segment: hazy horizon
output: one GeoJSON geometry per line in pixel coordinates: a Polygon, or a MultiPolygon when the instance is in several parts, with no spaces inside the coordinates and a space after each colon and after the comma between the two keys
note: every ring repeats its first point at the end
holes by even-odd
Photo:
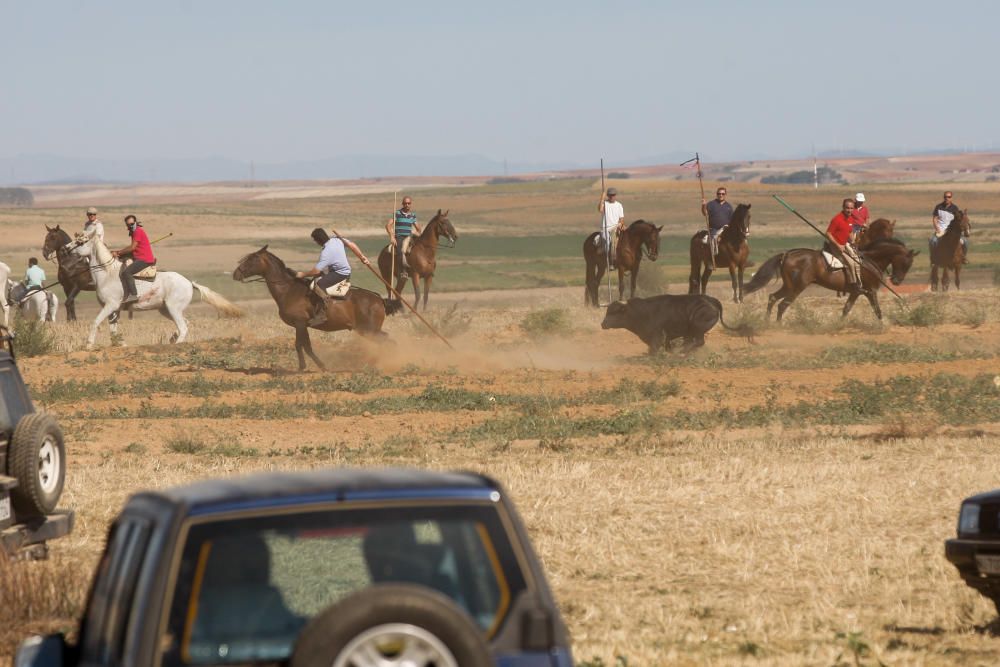
{"type": "Polygon", "coordinates": [[[993,114],[1000,92],[981,77],[991,61],[992,31],[999,7],[960,1],[944,7],[928,2],[839,3],[836,7],[789,2],[729,3],[622,2],[612,7],[596,2],[505,3],[502,10],[453,2],[430,2],[420,6],[391,2],[343,7],[312,1],[289,5],[227,1],[200,3],[189,1],[138,9],[126,2],[44,4],[7,2],[0,5],[7,34],[0,51],[13,72],[0,105],[4,180],[17,180],[17,159],[52,156],[84,162],[214,160],[269,165],[375,158],[472,156],[516,170],[522,165],[629,164],[696,150],[713,160],[784,159],[843,149],[879,154],[949,149],[989,150],[999,143],[993,114]],[[949,17],[976,17],[960,25],[949,17]]]}

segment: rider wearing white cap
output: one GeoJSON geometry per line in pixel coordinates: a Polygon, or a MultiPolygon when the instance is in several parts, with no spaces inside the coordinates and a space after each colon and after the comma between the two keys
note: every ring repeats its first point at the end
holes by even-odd
{"type": "Polygon", "coordinates": [[[854,196],[855,208],[852,217],[852,226],[851,239],[854,243],[861,231],[868,227],[869,219],[869,210],[866,204],[866,199],[864,193],[859,192],[854,196]]]}
{"type": "Polygon", "coordinates": [[[98,211],[95,207],[91,207],[86,210],[87,220],[84,225],[83,233],[86,240],[96,236],[103,244],[104,240],[104,229],[103,225],[98,218],[98,211]]]}

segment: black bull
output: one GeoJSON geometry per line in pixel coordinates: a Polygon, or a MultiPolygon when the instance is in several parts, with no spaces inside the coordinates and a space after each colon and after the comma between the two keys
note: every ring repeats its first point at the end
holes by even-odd
{"type": "Polygon", "coordinates": [[[650,354],[655,354],[661,349],[670,349],[670,341],[680,337],[684,339],[683,353],[704,345],[706,333],[720,321],[725,328],[751,339],[755,332],[748,326],[731,327],[722,320],[722,303],[709,295],[690,295],[663,295],[647,298],[634,298],[624,302],[615,302],[609,306],[602,324],[603,329],[624,328],[637,335],[648,347],[650,354]]]}

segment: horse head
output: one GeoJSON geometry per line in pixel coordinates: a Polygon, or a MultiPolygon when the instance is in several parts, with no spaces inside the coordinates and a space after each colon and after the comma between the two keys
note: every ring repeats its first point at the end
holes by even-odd
{"type": "Polygon", "coordinates": [[[650,261],[654,261],[658,258],[660,237],[659,236],[662,226],[658,227],[651,223],[640,219],[632,223],[627,230],[636,234],[639,239],[639,243],[644,247],[646,256],[650,261]]]}
{"type": "Polygon", "coordinates": [[[963,236],[968,237],[971,235],[971,221],[969,218],[967,209],[963,209],[956,217],[955,222],[958,224],[963,236]]]}
{"type": "Polygon", "coordinates": [[[888,263],[891,282],[895,285],[901,284],[912,265],[915,257],[920,252],[907,248],[899,239],[880,239],[866,249],[866,254],[875,256],[883,253],[887,254],[889,259],[888,263]]]}
{"type": "Polygon", "coordinates": [[[240,259],[236,268],[232,273],[233,279],[241,282],[250,277],[257,276],[262,276],[267,272],[271,265],[269,258],[274,257],[267,249],[269,245],[265,245],[259,250],[249,254],[240,259]]]}
{"type": "Polygon", "coordinates": [[[453,246],[457,241],[457,234],[453,226],[450,222],[448,218],[450,210],[442,212],[441,208],[432,220],[436,236],[443,236],[447,238],[453,246]]]}
{"type": "Polygon", "coordinates": [[[60,249],[65,247],[71,240],[68,234],[58,225],[51,229],[46,225],[47,234],[43,243],[42,250],[43,258],[47,260],[51,260],[53,255],[56,255],[60,249]]]}
{"type": "Polygon", "coordinates": [[[734,227],[744,238],[748,238],[750,234],[751,217],[750,212],[751,204],[744,204],[742,203],[737,205],[729,224],[730,227],[734,227]]]}

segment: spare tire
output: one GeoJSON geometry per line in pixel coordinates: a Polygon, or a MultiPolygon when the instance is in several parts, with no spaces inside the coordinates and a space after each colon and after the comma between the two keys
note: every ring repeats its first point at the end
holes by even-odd
{"type": "Polygon", "coordinates": [[[18,486],[11,491],[12,506],[19,520],[42,517],[51,513],[55,510],[63,489],[65,478],[65,449],[63,435],[54,417],[47,413],[33,413],[23,417],[18,421],[11,439],[7,465],[11,475],[18,480],[18,486]]]}
{"type": "Polygon", "coordinates": [[[369,664],[450,667],[491,667],[493,663],[483,632],[464,611],[449,598],[428,588],[406,584],[377,584],[349,596],[314,617],[299,635],[291,659],[291,667],[358,667],[369,664]]]}

